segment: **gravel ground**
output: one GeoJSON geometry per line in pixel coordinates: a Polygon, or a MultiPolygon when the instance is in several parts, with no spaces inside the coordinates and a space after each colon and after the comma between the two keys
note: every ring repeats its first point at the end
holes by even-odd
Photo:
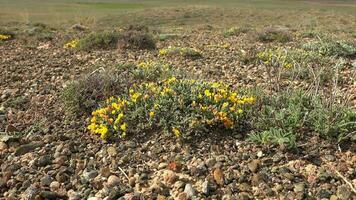
{"type": "MultiPolygon", "coordinates": [[[[250,47],[259,48],[262,44],[245,45],[252,38],[247,34],[237,37],[223,38],[221,34],[209,31],[190,31],[177,38],[158,43],[158,47],[177,46],[193,47],[202,51],[203,59],[193,60],[177,57],[163,57],[158,55],[157,51],[129,51],[120,53],[115,50],[109,51],[77,52],[62,48],[57,40],[40,44],[30,49],[23,41],[11,40],[0,44],[0,100],[1,104],[0,113],[0,199],[91,199],[123,199],[127,200],[142,199],[227,199],[326,199],[339,200],[356,199],[349,184],[356,188],[356,165],[355,144],[348,144],[346,148],[330,144],[319,138],[311,135],[308,141],[302,141],[296,150],[288,150],[277,147],[259,146],[242,140],[242,135],[222,136],[211,138],[197,138],[192,141],[180,141],[160,135],[144,135],[113,143],[109,143],[89,134],[86,128],[86,117],[72,119],[65,114],[65,109],[59,99],[59,94],[67,81],[75,79],[97,67],[114,66],[120,62],[162,59],[174,66],[211,79],[224,80],[234,85],[253,86],[264,86],[267,81],[266,76],[260,66],[244,65],[239,62],[239,52],[250,47]]],[[[351,69],[345,69],[342,73],[344,79],[342,89],[343,93],[356,94],[356,89],[351,69]]],[[[296,81],[295,85],[303,87],[306,83],[296,81]]],[[[347,60],[351,63],[356,61],[347,60]]]]}

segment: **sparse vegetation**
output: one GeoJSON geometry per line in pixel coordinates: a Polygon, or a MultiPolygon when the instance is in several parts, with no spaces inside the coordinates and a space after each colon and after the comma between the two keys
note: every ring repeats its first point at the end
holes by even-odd
{"type": "Polygon", "coordinates": [[[82,50],[105,49],[104,50],[112,49],[116,48],[118,43],[119,37],[119,33],[114,31],[108,32],[109,31],[106,32],[92,33],[83,38],[79,40],[76,46],[77,49],[82,50]]]}
{"type": "Polygon", "coordinates": [[[156,42],[152,34],[150,33],[149,32],[147,27],[136,27],[132,26],[128,28],[128,29],[121,32],[120,35],[118,43],[118,47],[121,49],[155,49],[156,47],[156,42]]]}
{"type": "Polygon", "coordinates": [[[286,30],[279,28],[266,28],[257,34],[257,37],[259,41],[264,42],[277,42],[284,43],[288,42],[292,40],[292,37],[290,33],[286,30]]]}
{"type": "Polygon", "coordinates": [[[182,56],[186,58],[190,58],[195,59],[200,58],[202,57],[202,53],[198,50],[192,48],[180,47],[171,47],[170,45],[170,47],[163,49],[159,50],[159,55],[164,56],[182,56]]]}

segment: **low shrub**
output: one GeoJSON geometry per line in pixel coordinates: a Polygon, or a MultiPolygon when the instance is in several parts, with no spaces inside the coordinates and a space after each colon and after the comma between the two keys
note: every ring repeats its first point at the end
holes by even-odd
{"type": "Polygon", "coordinates": [[[223,35],[225,36],[223,37],[237,36],[242,33],[246,33],[251,29],[244,27],[239,27],[241,28],[235,27],[231,27],[233,28],[230,28],[224,31],[223,35]]]}
{"type": "Polygon", "coordinates": [[[119,33],[114,31],[112,32],[108,32],[92,33],[81,39],[77,42],[76,47],[77,49],[82,50],[104,49],[106,50],[109,49],[115,49],[117,46],[119,38],[119,33]]]}
{"type": "Polygon", "coordinates": [[[72,114],[87,114],[100,105],[100,103],[111,96],[120,95],[128,91],[128,88],[135,84],[139,84],[143,82],[152,81],[159,81],[173,75],[180,74],[178,70],[174,70],[169,66],[165,64],[157,62],[147,61],[149,62],[142,62],[138,65],[132,64],[120,64],[119,67],[106,69],[100,68],[95,71],[84,76],[68,84],[61,93],[61,98],[68,112],[72,114]]]}
{"type": "Polygon", "coordinates": [[[50,27],[45,24],[41,23],[30,23],[24,32],[29,36],[39,41],[49,41],[53,39],[54,31],[54,29],[50,27]]]}
{"type": "Polygon", "coordinates": [[[159,50],[159,55],[164,56],[176,56],[174,55],[182,56],[188,58],[197,59],[202,57],[202,53],[198,50],[192,48],[180,47],[171,47],[170,45],[170,47],[163,49],[159,50]]]}
{"type": "Polygon", "coordinates": [[[144,27],[134,27],[132,26],[127,29],[121,32],[120,35],[118,42],[118,47],[121,49],[155,49],[156,47],[156,41],[151,33],[149,33],[148,28],[144,27]]]}
{"type": "Polygon", "coordinates": [[[263,144],[279,144],[284,143],[290,147],[295,146],[296,137],[301,137],[310,132],[314,132],[321,137],[332,140],[340,141],[347,138],[347,134],[356,131],[355,114],[349,108],[335,101],[331,101],[331,99],[317,94],[309,94],[305,92],[292,90],[278,93],[271,96],[260,94],[258,100],[252,109],[253,113],[251,113],[251,128],[256,132],[249,135],[249,139],[255,142],[263,144]]]}
{"type": "Polygon", "coordinates": [[[272,42],[276,41],[277,42],[284,43],[288,42],[292,40],[292,37],[290,33],[286,30],[275,28],[268,28],[258,33],[257,36],[258,40],[262,42],[272,42]]]}
{"type": "Polygon", "coordinates": [[[182,79],[178,79],[172,77],[160,82],[155,82],[145,83],[131,88],[128,94],[109,98],[104,106],[92,113],[91,123],[88,127],[92,133],[100,135],[104,139],[114,137],[125,137],[127,134],[132,135],[153,131],[161,131],[172,134],[178,137],[189,138],[197,134],[201,134],[213,130],[226,132],[241,130],[245,128],[245,113],[254,102],[254,97],[240,96],[226,85],[222,83],[216,83],[182,79]]]}
{"type": "Polygon", "coordinates": [[[169,33],[163,33],[158,35],[158,40],[163,41],[165,41],[169,39],[174,39],[179,37],[180,36],[179,34],[169,33]]]}
{"type": "Polygon", "coordinates": [[[319,37],[318,40],[307,43],[302,45],[302,48],[306,50],[313,51],[325,56],[333,56],[344,57],[355,56],[356,54],[356,43],[346,42],[348,41],[342,41],[340,40],[338,41],[332,38],[328,37],[319,37]]]}

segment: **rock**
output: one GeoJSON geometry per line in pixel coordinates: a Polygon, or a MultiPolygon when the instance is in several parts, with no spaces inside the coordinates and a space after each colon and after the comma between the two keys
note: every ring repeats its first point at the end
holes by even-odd
{"type": "Polygon", "coordinates": [[[41,186],[47,187],[48,185],[49,187],[52,182],[52,180],[51,176],[47,175],[46,175],[40,179],[41,186]]]}
{"type": "Polygon", "coordinates": [[[260,158],[264,156],[263,152],[261,151],[260,151],[256,154],[258,155],[256,156],[260,158]]]}
{"type": "Polygon", "coordinates": [[[338,200],[338,197],[335,195],[331,195],[330,198],[330,200],[338,200]]]}
{"type": "Polygon", "coordinates": [[[216,168],[213,173],[213,176],[216,183],[220,185],[224,185],[224,177],[222,172],[220,168],[216,168]]]}
{"type": "Polygon", "coordinates": [[[124,195],[124,199],[127,200],[140,200],[141,196],[141,195],[142,194],[138,193],[134,192],[136,193],[128,193],[124,195]]]}
{"type": "Polygon", "coordinates": [[[41,190],[40,195],[43,199],[61,199],[65,198],[65,197],[55,192],[49,191],[42,191],[41,190]]]}
{"type": "Polygon", "coordinates": [[[259,168],[260,160],[254,159],[256,160],[252,160],[248,165],[249,170],[254,173],[257,172],[258,166],[259,168]]]}
{"type": "Polygon", "coordinates": [[[7,144],[12,143],[19,142],[20,138],[21,137],[11,135],[3,134],[1,134],[0,137],[0,141],[5,143],[7,144]]]}
{"type": "Polygon", "coordinates": [[[8,149],[8,147],[6,143],[4,142],[0,142],[0,152],[4,151],[4,150],[8,149]]]}
{"type": "Polygon", "coordinates": [[[136,178],[134,177],[130,177],[129,180],[129,185],[132,187],[134,187],[136,183],[136,178]]]}
{"type": "Polygon", "coordinates": [[[335,157],[332,155],[325,155],[325,159],[332,162],[333,161],[335,160],[335,157]]]}
{"type": "Polygon", "coordinates": [[[177,200],[188,200],[187,195],[185,192],[182,192],[178,194],[177,200]]]}
{"type": "Polygon", "coordinates": [[[178,179],[177,175],[175,174],[176,173],[170,170],[166,170],[164,173],[163,178],[165,183],[170,184],[174,184],[178,179]]]}
{"type": "Polygon", "coordinates": [[[51,191],[55,191],[59,189],[60,185],[61,184],[57,181],[54,181],[50,183],[50,187],[51,191]]]}
{"type": "Polygon", "coordinates": [[[257,186],[261,183],[264,182],[263,177],[260,173],[256,173],[255,175],[254,173],[251,179],[251,181],[252,185],[257,186]]]}
{"type": "Polygon", "coordinates": [[[166,200],[166,196],[159,194],[158,193],[156,200],[166,200]]]}
{"type": "Polygon", "coordinates": [[[68,200],[78,200],[82,199],[82,195],[81,195],[77,192],[74,191],[74,190],[70,190],[67,192],[68,200]]]}
{"type": "Polygon", "coordinates": [[[186,184],[185,186],[184,193],[188,194],[187,195],[187,197],[188,199],[194,196],[195,196],[195,192],[194,189],[191,184],[186,184]]]}
{"type": "Polygon", "coordinates": [[[119,177],[115,176],[117,175],[112,175],[110,176],[109,177],[107,182],[107,186],[110,187],[118,186],[120,184],[120,180],[119,177]]]}
{"type": "Polygon", "coordinates": [[[82,177],[87,181],[89,181],[95,178],[98,174],[99,173],[95,170],[89,170],[85,169],[83,172],[82,177]]]}
{"type": "Polygon", "coordinates": [[[109,177],[111,173],[110,168],[108,167],[103,167],[102,169],[101,167],[100,174],[102,177],[109,177]]]}
{"type": "Polygon", "coordinates": [[[109,156],[113,157],[117,155],[117,151],[115,147],[111,146],[107,148],[107,152],[109,155],[109,156]]]}
{"type": "Polygon", "coordinates": [[[96,197],[90,197],[86,200],[102,200],[102,198],[96,197]]]}
{"type": "Polygon", "coordinates": [[[19,132],[17,128],[10,124],[6,126],[5,131],[7,133],[19,132]]]}
{"type": "Polygon", "coordinates": [[[22,200],[34,200],[36,196],[39,192],[39,190],[34,186],[32,185],[26,189],[22,195],[22,200]]]}
{"type": "Polygon", "coordinates": [[[44,155],[46,156],[42,156],[37,159],[35,163],[37,167],[44,167],[51,164],[52,162],[52,157],[48,155],[44,155]]]}
{"type": "Polygon", "coordinates": [[[352,193],[351,192],[348,186],[344,185],[340,185],[342,186],[338,186],[336,194],[339,199],[342,200],[348,200],[351,196],[352,193]]]}
{"type": "Polygon", "coordinates": [[[167,168],[168,164],[166,163],[160,163],[158,166],[158,168],[159,170],[167,168]]]}
{"type": "Polygon", "coordinates": [[[319,198],[321,199],[326,198],[330,198],[331,194],[332,194],[329,190],[325,189],[321,189],[319,192],[319,198]]]}
{"type": "Polygon", "coordinates": [[[35,149],[43,146],[45,144],[42,142],[33,142],[28,144],[22,145],[15,150],[15,156],[18,156],[23,155],[31,151],[35,150],[35,149]]]}
{"type": "Polygon", "coordinates": [[[209,158],[211,159],[207,159],[205,162],[205,165],[210,168],[214,167],[216,163],[216,162],[215,158],[209,158]]]}
{"type": "Polygon", "coordinates": [[[202,183],[202,193],[206,195],[209,195],[209,182],[210,181],[206,180],[202,183]]]}
{"type": "Polygon", "coordinates": [[[299,183],[294,184],[294,192],[298,192],[296,193],[300,192],[304,192],[305,188],[305,183],[301,182],[299,183]]]}

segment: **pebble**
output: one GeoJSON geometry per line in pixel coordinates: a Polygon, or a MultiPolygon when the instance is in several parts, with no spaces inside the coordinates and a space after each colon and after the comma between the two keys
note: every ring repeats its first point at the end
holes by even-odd
{"type": "Polygon", "coordinates": [[[118,186],[120,184],[120,180],[119,177],[116,176],[116,175],[113,175],[109,176],[109,177],[107,181],[107,186],[110,187],[118,186]]]}
{"type": "Polygon", "coordinates": [[[60,185],[61,184],[57,181],[54,181],[50,183],[50,189],[53,191],[55,191],[59,189],[60,185]]]}
{"type": "Polygon", "coordinates": [[[6,143],[4,142],[0,142],[0,152],[6,150],[8,147],[6,143]]]}
{"type": "Polygon", "coordinates": [[[257,172],[258,166],[259,168],[260,160],[254,159],[256,160],[252,160],[248,165],[249,170],[254,173],[257,172]]]}
{"type": "Polygon", "coordinates": [[[188,194],[187,195],[187,197],[188,199],[194,196],[195,196],[195,191],[191,184],[186,184],[185,186],[184,193],[188,194]]]}
{"type": "Polygon", "coordinates": [[[301,182],[302,183],[298,183],[294,184],[294,192],[300,193],[298,192],[304,192],[305,188],[305,183],[301,182]]]}
{"type": "Polygon", "coordinates": [[[352,193],[351,192],[348,186],[344,185],[339,186],[337,188],[337,193],[336,191],[337,197],[341,200],[348,200],[351,196],[352,193]]]}
{"type": "Polygon", "coordinates": [[[217,184],[222,185],[224,185],[224,177],[222,172],[220,168],[216,168],[213,173],[214,180],[215,180],[217,184]]]}
{"type": "Polygon", "coordinates": [[[210,181],[206,180],[202,183],[202,190],[203,194],[208,195],[209,195],[209,182],[210,181]]]}
{"type": "Polygon", "coordinates": [[[45,175],[45,176],[41,178],[40,182],[42,186],[47,187],[45,186],[50,186],[51,182],[52,184],[52,180],[51,176],[47,175],[45,175]]]}

